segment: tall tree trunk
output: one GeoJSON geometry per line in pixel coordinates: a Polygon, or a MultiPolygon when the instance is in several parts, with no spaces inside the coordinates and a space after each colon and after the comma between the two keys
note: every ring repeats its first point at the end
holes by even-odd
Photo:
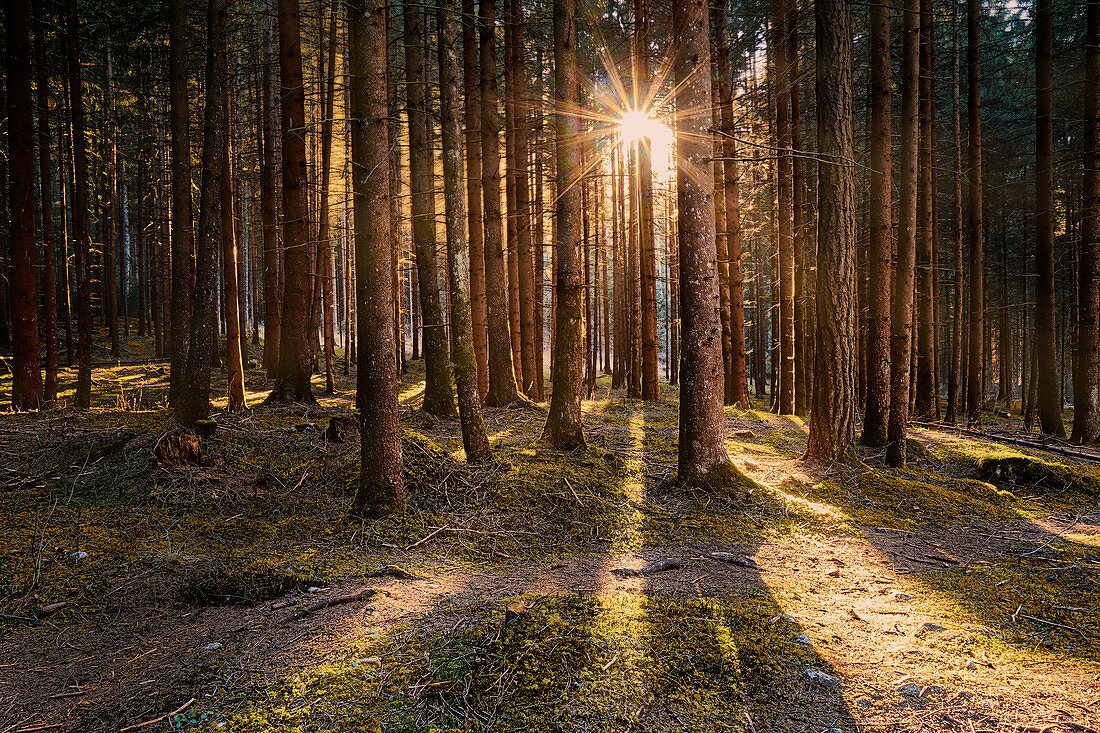
{"type": "Polygon", "coordinates": [[[889,465],[902,466],[906,459],[906,431],[909,415],[912,359],[914,286],[918,204],[919,86],[919,49],[920,43],[919,0],[906,0],[903,16],[901,71],[902,114],[902,133],[899,159],[900,175],[898,215],[897,256],[893,295],[891,347],[891,388],[886,459],[889,465]]]}
{"type": "Polygon", "coordinates": [[[470,272],[470,300],[472,321],[473,347],[477,366],[478,392],[483,399],[488,391],[488,356],[486,336],[486,292],[481,178],[482,178],[480,128],[481,108],[479,84],[477,33],[474,0],[462,0],[462,25],[466,176],[470,272]]]}
{"type": "MultiPolygon", "coordinates": [[[[856,274],[855,170],[851,165],[821,163],[818,175],[819,204],[816,297],[818,311],[815,387],[811,410],[807,457],[825,461],[851,457],[853,452],[855,414],[856,274]]],[[[821,153],[828,161],[847,161],[854,157],[852,122],[853,89],[852,76],[852,17],[850,0],[819,0],[815,6],[817,46],[818,136],[821,153]]]]}
{"type": "Polygon", "coordinates": [[[264,43],[262,71],[261,128],[262,137],[260,197],[261,201],[264,295],[264,365],[268,379],[274,378],[278,373],[281,337],[282,310],[279,277],[281,253],[279,243],[276,191],[276,130],[275,85],[271,68],[274,63],[273,34],[270,19],[264,19],[264,43]]]}
{"type": "Polygon", "coordinates": [[[228,185],[226,176],[228,147],[226,132],[228,126],[226,100],[227,75],[226,42],[227,0],[208,0],[207,11],[208,32],[206,60],[205,109],[198,233],[196,240],[196,263],[193,312],[190,327],[190,340],[185,361],[185,370],[176,404],[175,419],[180,425],[191,426],[209,415],[211,366],[217,351],[217,254],[223,249],[226,229],[232,229],[223,219],[225,203],[223,186],[228,185]]]}
{"type": "Polygon", "coordinates": [[[415,251],[425,364],[425,384],[423,408],[427,413],[448,418],[456,413],[451,385],[448,344],[437,267],[435,229],[434,161],[431,140],[428,93],[429,79],[423,52],[424,36],[423,10],[418,6],[406,4],[403,11],[407,110],[409,127],[409,145],[412,227],[415,251]]]}
{"type": "Polygon", "coordinates": [[[787,0],[775,0],[771,36],[769,40],[769,51],[773,57],[776,133],[778,152],[777,170],[778,192],[778,217],[779,353],[779,390],[777,408],[778,414],[793,414],[795,410],[795,332],[794,328],[795,294],[795,268],[793,230],[792,183],[789,118],[790,98],[790,79],[786,57],[785,31],[787,0]]]}
{"type": "MultiPolygon", "coordinates": [[[[963,243],[962,156],[960,87],[961,83],[958,7],[956,2],[952,12],[953,40],[952,47],[953,69],[952,98],[952,126],[954,162],[953,179],[953,243],[955,269],[953,283],[952,327],[950,361],[948,377],[948,399],[944,422],[951,425],[957,422],[960,403],[964,402],[964,392],[962,388],[964,290],[963,285],[964,261],[963,243]]],[[[1022,363],[1028,364],[1026,349],[1022,363]]],[[[1022,388],[1026,390],[1026,381],[1022,388]]]]}
{"type": "Polygon", "coordinates": [[[680,112],[676,125],[677,185],[682,341],[681,385],[679,415],[678,482],[689,484],[720,482],[732,467],[724,447],[723,370],[713,207],[713,178],[710,174],[710,160],[713,156],[710,80],[697,70],[710,68],[707,4],[702,0],[686,0],[673,4],[673,47],[678,50],[674,63],[676,90],[675,108],[680,112]]]}
{"type": "Polygon", "coordinates": [[[77,351],[78,372],[75,394],[75,407],[89,409],[91,402],[91,347],[92,325],[89,262],[90,240],[90,198],[88,180],[88,162],[83,93],[80,62],[80,23],[77,8],[71,7],[68,11],[67,57],[71,127],[71,141],[73,152],[73,187],[72,210],[74,249],[74,276],[76,281],[77,315],[78,326],[77,351]]]}
{"type": "Polygon", "coordinates": [[[51,180],[52,176],[50,122],[50,102],[48,80],[45,63],[45,20],[41,19],[35,28],[34,45],[38,115],[39,182],[41,190],[41,223],[44,246],[43,308],[46,349],[45,377],[43,398],[46,403],[57,401],[58,357],[57,266],[57,251],[53,227],[52,192],[51,180]]]}
{"type": "Polygon", "coordinates": [[[729,51],[725,25],[729,2],[723,2],[710,8],[711,16],[712,56],[712,98],[719,107],[715,116],[716,120],[715,149],[716,159],[713,164],[717,262],[719,283],[720,317],[722,328],[722,345],[724,369],[724,403],[734,405],[733,393],[734,387],[733,370],[729,270],[728,238],[725,197],[725,167],[734,163],[724,159],[725,137],[727,132],[722,125],[720,115],[724,110],[723,87],[729,95],[729,51]]]}
{"type": "Polygon", "coordinates": [[[870,8],[870,65],[869,126],[868,246],[866,390],[863,432],[860,439],[861,444],[873,447],[886,446],[890,406],[890,351],[893,236],[892,213],[892,145],[890,5],[875,2],[870,8]]]}
{"type": "Polygon", "coordinates": [[[1072,437],[1075,442],[1092,443],[1100,436],[1100,162],[1097,155],[1100,150],[1100,0],[1089,0],[1087,9],[1086,54],[1086,118],[1080,262],[1079,271],[1078,323],[1079,337],[1077,362],[1075,368],[1074,420],[1072,437]]]}
{"type": "Polygon", "coordinates": [[[968,120],[968,278],[969,284],[968,311],[967,408],[967,422],[970,427],[980,426],[985,390],[983,349],[984,345],[984,266],[981,125],[981,43],[980,34],[981,0],[967,0],[967,23],[968,31],[967,54],[968,120]]]}
{"type": "Polygon", "coordinates": [[[933,199],[936,190],[935,161],[932,132],[933,114],[933,0],[920,0],[919,109],[920,137],[918,151],[918,207],[916,275],[916,294],[917,352],[914,415],[930,420],[935,417],[934,386],[935,379],[933,297],[933,251],[937,242],[933,209],[933,199]]]}
{"type": "Polygon", "coordinates": [[[112,358],[120,358],[117,298],[118,287],[117,274],[117,251],[116,196],[118,188],[117,169],[118,165],[113,63],[109,38],[106,53],[107,79],[104,102],[107,115],[106,167],[104,192],[102,198],[103,216],[102,227],[104,299],[105,320],[108,329],[112,358]]]}
{"type": "Polygon", "coordinates": [[[401,437],[398,409],[393,320],[394,314],[390,284],[393,228],[390,219],[390,192],[388,110],[386,75],[386,28],[385,5],[382,0],[347,0],[351,105],[352,175],[354,200],[357,282],[357,339],[360,348],[357,375],[357,394],[371,397],[359,400],[361,437],[359,485],[349,510],[352,516],[374,519],[404,508],[406,499],[402,470],[401,437]]]}
{"type": "Polygon", "coordinates": [[[487,405],[502,406],[512,403],[518,397],[511,344],[508,297],[506,292],[507,272],[505,268],[503,246],[503,228],[500,195],[500,120],[496,79],[495,0],[482,0],[478,7],[481,16],[480,59],[481,146],[484,240],[488,349],[489,385],[485,400],[487,405]]]}
{"type": "Polygon", "coordinates": [[[1037,0],[1035,21],[1036,73],[1036,214],[1037,236],[1036,258],[1037,264],[1036,297],[1036,334],[1039,424],[1041,432],[1065,439],[1066,433],[1062,419],[1058,375],[1055,327],[1054,260],[1053,135],[1053,0],[1037,0]]]}
{"type": "Polygon", "coordinates": [[[42,402],[43,390],[38,323],[38,294],[35,214],[33,101],[31,96],[30,63],[31,50],[29,30],[30,14],[28,0],[13,0],[5,5],[5,18],[7,29],[7,87],[11,237],[11,300],[13,361],[12,378],[12,407],[17,410],[37,409],[42,402]]]}
{"type": "MultiPolygon", "coordinates": [[[[656,256],[654,234],[653,211],[652,141],[643,140],[638,142],[638,198],[640,274],[641,366],[641,396],[644,401],[659,399],[656,282],[656,256]]],[[[648,26],[647,0],[634,0],[635,22],[633,41],[636,73],[634,80],[636,101],[646,112],[649,98],[648,26]]]]}
{"type": "Polygon", "coordinates": [[[795,307],[794,315],[795,355],[795,414],[805,415],[810,405],[809,386],[812,382],[813,355],[813,341],[807,324],[808,300],[807,281],[808,269],[806,259],[805,202],[801,132],[801,110],[799,88],[799,49],[797,29],[797,4],[792,2],[787,11],[787,21],[784,35],[788,66],[790,119],[789,124],[790,145],[792,152],[791,171],[792,201],[792,229],[795,273],[794,289],[795,307]]]}
{"type": "Polygon", "coordinates": [[[553,0],[553,34],[556,100],[554,122],[556,145],[557,203],[556,207],[557,297],[555,320],[554,356],[552,362],[552,392],[549,412],[541,439],[560,450],[572,450],[586,447],[582,424],[581,399],[584,359],[583,278],[580,248],[583,244],[581,226],[581,190],[583,173],[582,126],[579,113],[580,97],[580,77],[574,0],[553,0]]]}
{"type": "Polygon", "coordinates": [[[312,360],[308,343],[311,303],[311,271],[309,254],[308,183],[306,168],[305,137],[306,133],[298,0],[278,0],[278,42],[280,63],[283,207],[284,281],[280,338],[280,355],[275,385],[266,400],[274,402],[315,402],[311,384],[312,360]]]}
{"type": "Polygon", "coordinates": [[[331,218],[329,195],[331,172],[336,65],[336,33],[338,4],[333,2],[328,49],[328,75],[325,82],[322,124],[321,122],[321,178],[319,211],[318,262],[317,267],[319,275],[316,286],[321,292],[324,363],[326,382],[326,394],[334,394],[333,359],[335,332],[335,312],[333,270],[333,245],[330,222],[331,218]]]}
{"type": "Polygon", "coordinates": [[[468,294],[470,290],[469,255],[465,234],[466,216],[462,184],[463,163],[461,126],[459,120],[458,65],[456,54],[455,0],[445,0],[445,4],[438,9],[438,45],[440,84],[440,108],[443,155],[443,172],[448,268],[451,290],[450,316],[453,346],[452,359],[454,366],[464,449],[468,462],[482,462],[492,458],[477,387],[477,367],[472,342],[471,312],[468,294]]]}
{"type": "MultiPolygon", "coordinates": [[[[189,126],[189,93],[186,61],[187,27],[186,0],[171,0],[169,7],[170,51],[169,99],[170,103],[171,153],[171,194],[172,234],[171,238],[172,294],[170,313],[172,344],[170,360],[170,403],[176,406],[180,397],[179,390],[184,375],[193,302],[192,280],[194,275],[192,230],[191,157],[189,126]]],[[[139,323],[144,325],[144,308],[140,308],[139,323]]]]}
{"type": "MultiPolygon", "coordinates": [[[[240,314],[241,291],[238,280],[239,241],[235,233],[233,209],[234,201],[231,170],[232,162],[232,125],[229,113],[229,96],[232,92],[230,86],[227,90],[223,104],[225,108],[223,121],[224,127],[222,134],[222,157],[220,204],[223,288],[223,311],[225,315],[226,333],[227,412],[237,412],[245,409],[244,376],[244,363],[240,314]]],[[[227,86],[230,80],[226,73],[227,86]]]]}

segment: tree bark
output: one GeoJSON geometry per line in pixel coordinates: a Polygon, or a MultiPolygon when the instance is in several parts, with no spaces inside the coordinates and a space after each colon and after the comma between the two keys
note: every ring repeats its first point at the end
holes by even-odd
{"type": "Polygon", "coordinates": [[[406,4],[403,11],[407,113],[408,117],[412,228],[415,251],[425,364],[424,411],[440,417],[452,417],[456,412],[451,386],[447,337],[436,259],[434,161],[431,139],[428,93],[428,76],[423,52],[424,36],[423,10],[418,6],[406,4]]]}
{"type": "Polygon", "coordinates": [[[323,80],[325,85],[322,123],[321,128],[321,176],[318,237],[318,277],[316,286],[321,292],[324,364],[326,383],[325,394],[334,394],[333,361],[335,333],[335,312],[333,270],[333,243],[331,235],[331,210],[329,198],[331,168],[336,68],[336,47],[337,3],[333,3],[328,48],[328,77],[323,80]]]}
{"type": "Polygon", "coordinates": [[[11,300],[13,360],[12,379],[12,407],[17,410],[34,410],[41,405],[43,394],[38,318],[37,254],[35,236],[34,136],[30,70],[31,47],[29,30],[30,16],[28,0],[14,0],[5,4],[7,33],[7,85],[10,213],[11,219],[11,300]]]}
{"type": "Polygon", "coordinates": [[[350,73],[352,162],[356,251],[358,368],[357,373],[357,394],[371,397],[360,401],[360,481],[350,509],[351,516],[374,519],[404,508],[406,497],[402,471],[401,434],[398,411],[392,293],[390,286],[393,230],[390,218],[390,171],[386,61],[387,43],[385,8],[384,0],[347,0],[349,23],[349,59],[350,73]]]}
{"type": "Polygon", "coordinates": [[[207,40],[204,129],[199,213],[193,310],[190,327],[190,338],[185,361],[185,370],[175,409],[175,422],[185,426],[192,426],[209,415],[211,367],[217,352],[217,253],[223,249],[226,229],[231,229],[223,219],[225,201],[222,187],[228,185],[226,178],[228,145],[226,137],[227,122],[226,91],[227,84],[226,39],[227,0],[208,0],[207,9],[208,36],[207,40]]]}
{"type": "Polygon", "coordinates": [[[280,336],[280,355],[275,385],[267,399],[272,402],[296,402],[315,403],[311,382],[312,361],[308,341],[308,328],[310,321],[312,272],[309,253],[308,182],[306,167],[305,137],[306,133],[298,0],[278,0],[278,40],[281,90],[280,115],[282,142],[284,278],[280,336]]]}
{"type": "MultiPolygon", "coordinates": [[[[641,396],[643,400],[651,401],[659,399],[656,280],[656,255],[654,235],[653,208],[652,141],[642,139],[638,144],[637,162],[640,272],[641,368],[641,396]]],[[[635,24],[633,38],[636,75],[634,79],[636,101],[642,111],[648,112],[647,105],[649,99],[648,28],[647,0],[634,0],[635,24]]]]}
{"type": "MultiPolygon", "coordinates": [[[[220,195],[221,242],[223,294],[222,304],[226,328],[227,412],[238,412],[246,408],[244,389],[244,361],[242,344],[241,311],[241,291],[238,280],[238,264],[239,248],[234,225],[232,173],[232,125],[229,114],[229,96],[232,92],[228,88],[223,103],[225,110],[223,120],[224,128],[222,134],[222,161],[220,195]]],[[[225,75],[227,88],[230,82],[228,71],[225,75]]]]}
{"type": "Polygon", "coordinates": [[[581,398],[584,360],[583,289],[580,248],[583,244],[581,226],[581,191],[583,173],[582,127],[580,119],[580,87],[576,21],[574,0],[553,0],[553,28],[556,101],[554,121],[556,144],[557,203],[556,208],[557,295],[550,409],[541,439],[559,450],[572,450],[586,447],[582,425],[581,398]]]}
{"type": "Polygon", "coordinates": [[[1053,0],[1037,0],[1035,21],[1036,73],[1036,213],[1037,236],[1036,259],[1037,264],[1035,329],[1036,333],[1039,425],[1042,432],[1062,438],[1067,437],[1060,410],[1062,402],[1059,390],[1055,326],[1054,259],[1053,135],[1053,0]]]}
{"type": "Polygon", "coordinates": [[[486,290],[489,385],[485,400],[490,406],[503,406],[514,402],[518,397],[513,361],[509,320],[509,303],[505,285],[508,277],[504,262],[500,180],[500,120],[496,76],[496,53],[495,42],[496,0],[484,0],[478,5],[481,17],[480,56],[481,146],[484,240],[484,255],[486,290]]]}
{"type": "Polygon", "coordinates": [[[264,294],[264,365],[268,379],[275,378],[278,372],[281,338],[282,307],[279,277],[281,253],[279,243],[278,220],[276,196],[276,162],[275,141],[276,133],[275,86],[272,72],[273,58],[273,33],[269,19],[264,20],[264,44],[262,72],[261,130],[262,137],[260,197],[261,202],[264,294]]]}
{"type": "Polygon", "coordinates": [[[470,284],[469,252],[465,235],[466,215],[462,183],[463,164],[461,126],[459,120],[458,65],[456,54],[455,0],[445,0],[438,10],[438,45],[440,84],[440,109],[443,156],[443,175],[448,267],[451,290],[450,317],[452,328],[452,361],[454,366],[463,443],[468,462],[475,463],[490,460],[492,455],[482,414],[477,385],[477,367],[472,342],[471,309],[469,299],[470,284]]]}
{"type": "Polygon", "coordinates": [[[855,409],[856,278],[855,169],[849,162],[854,158],[852,122],[852,17],[850,0],[819,0],[815,6],[817,45],[818,135],[821,153],[829,162],[819,163],[818,181],[819,203],[816,296],[818,321],[817,329],[815,389],[812,402],[807,457],[827,462],[853,456],[855,409]]]}
{"type": "Polygon", "coordinates": [[[985,391],[983,350],[984,346],[984,266],[981,125],[981,43],[980,34],[981,0],[967,0],[967,23],[968,31],[967,54],[968,120],[968,279],[969,283],[968,304],[967,413],[968,427],[980,426],[985,391]]]}
{"type": "Polygon", "coordinates": [[[1086,53],[1086,124],[1084,145],[1085,149],[1079,277],[1078,320],[1079,337],[1074,400],[1073,441],[1081,443],[1092,443],[1100,436],[1100,162],[1097,155],[1100,150],[1100,0],[1089,0],[1087,10],[1086,53]]]}
{"type": "MultiPolygon", "coordinates": [[[[171,193],[172,235],[171,239],[172,295],[170,308],[171,340],[169,401],[173,405],[177,404],[185,367],[193,299],[192,281],[194,265],[193,260],[194,250],[192,236],[191,156],[189,126],[189,95],[186,56],[187,29],[186,0],[171,0],[169,5],[170,53],[169,91],[171,142],[171,193]]],[[[139,323],[144,324],[143,308],[139,323]]]]}
{"type": "Polygon", "coordinates": [[[870,6],[870,64],[869,125],[868,246],[866,390],[863,432],[860,441],[865,446],[881,447],[886,445],[890,403],[890,352],[893,233],[892,216],[892,144],[890,7],[882,2],[870,6]]]}
{"type": "Polygon", "coordinates": [[[80,62],[80,23],[77,8],[71,7],[68,11],[67,55],[73,167],[72,225],[74,244],[74,277],[76,281],[77,315],[78,326],[77,353],[78,370],[74,405],[79,408],[89,408],[91,404],[91,347],[92,327],[89,261],[90,241],[90,199],[88,179],[88,162],[83,91],[80,62]]]}
{"type": "Polygon", "coordinates": [[[39,182],[41,191],[41,223],[44,246],[43,308],[46,349],[45,377],[43,399],[49,404],[57,400],[58,356],[57,269],[57,251],[53,228],[52,191],[51,180],[52,176],[50,122],[50,104],[48,80],[45,63],[45,20],[41,18],[34,30],[34,52],[37,75],[36,82],[38,113],[39,182]]]}
{"type": "Polygon", "coordinates": [[[462,24],[466,175],[466,184],[470,273],[470,300],[472,321],[473,347],[477,366],[478,392],[483,399],[488,391],[488,354],[486,338],[486,296],[482,194],[481,182],[482,176],[480,128],[481,110],[479,83],[476,17],[474,0],[462,0],[462,24]]]}
{"type": "Polygon", "coordinates": [[[773,92],[775,96],[776,141],[779,148],[777,166],[778,196],[778,220],[779,348],[779,389],[777,407],[778,414],[794,414],[795,410],[795,268],[793,230],[792,183],[789,118],[790,101],[788,65],[786,57],[785,29],[787,6],[786,0],[774,0],[772,29],[768,48],[771,55],[774,72],[773,92]]]}
{"type": "Polygon", "coordinates": [[[933,202],[936,189],[935,160],[932,131],[934,113],[932,56],[934,51],[933,36],[934,12],[932,0],[920,0],[919,100],[919,123],[920,127],[918,181],[918,230],[916,268],[916,297],[917,349],[914,414],[923,419],[934,419],[936,414],[935,393],[935,378],[933,288],[933,251],[937,242],[933,202]]]}
{"type": "Polygon", "coordinates": [[[912,358],[914,288],[918,205],[919,83],[919,0],[906,0],[903,13],[901,74],[901,103],[902,131],[899,161],[900,175],[898,215],[897,256],[893,295],[891,345],[891,388],[886,457],[888,464],[894,466],[904,465],[906,458],[906,431],[909,417],[912,358]]]}
{"type": "Polygon", "coordinates": [[[676,90],[677,188],[682,342],[681,385],[679,412],[678,482],[689,484],[707,483],[724,478],[720,475],[732,467],[724,447],[723,370],[713,207],[713,178],[710,174],[710,160],[713,156],[711,83],[698,69],[710,68],[710,56],[707,4],[702,0],[684,0],[673,5],[673,39],[677,53],[674,63],[676,90]]]}

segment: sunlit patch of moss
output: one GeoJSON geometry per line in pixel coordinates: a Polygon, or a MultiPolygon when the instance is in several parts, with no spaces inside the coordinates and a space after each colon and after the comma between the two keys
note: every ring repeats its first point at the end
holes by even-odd
{"type": "Polygon", "coordinates": [[[404,731],[638,730],[748,731],[756,721],[774,720],[775,710],[794,695],[807,666],[821,666],[812,649],[790,643],[791,629],[768,622],[777,609],[765,595],[734,599],[682,599],[664,595],[646,596],[623,592],[606,596],[521,596],[515,600],[525,608],[516,614],[477,606],[435,612],[412,629],[400,629],[387,638],[339,653],[328,663],[287,676],[232,713],[222,713],[232,731],[349,729],[404,731]]]}
{"type": "Polygon", "coordinates": [[[1095,590],[1100,582],[1100,553],[1094,548],[1071,546],[1057,551],[1046,549],[1040,559],[1030,555],[1011,562],[984,562],[922,573],[920,579],[957,605],[972,619],[979,620],[992,630],[990,634],[1012,646],[1038,651],[1050,650],[1059,654],[1100,662],[1100,608],[1095,601],[1095,590]]]}

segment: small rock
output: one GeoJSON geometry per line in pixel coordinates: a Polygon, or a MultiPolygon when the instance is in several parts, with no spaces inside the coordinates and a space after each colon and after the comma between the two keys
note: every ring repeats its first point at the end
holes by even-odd
{"type": "Polygon", "coordinates": [[[89,553],[82,551],[72,552],[71,557],[77,560],[85,559],[89,557],[89,553]]]}
{"type": "Polygon", "coordinates": [[[747,470],[754,471],[760,471],[760,465],[756,461],[750,460],[745,460],[744,465],[747,470]]]}
{"type": "Polygon", "coordinates": [[[817,685],[834,689],[840,688],[842,683],[839,678],[816,669],[808,668],[804,672],[809,681],[817,685]]]}
{"type": "Polygon", "coordinates": [[[948,630],[946,627],[930,622],[925,622],[915,631],[914,635],[918,637],[922,637],[929,634],[940,633],[948,630]]]}
{"type": "Polygon", "coordinates": [[[834,568],[824,573],[828,577],[840,577],[841,573],[839,568],[834,568]]]}
{"type": "Polygon", "coordinates": [[[968,701],[972,699],[973,695],[970,691],[966,690],[960,690],[952,697],[953,701],[959,702],[964,701],[968,701]]]}
{"type": "Polygon", "coordinates": [[[366,664],[373,665],[381,663],[381,657],[367,657],[356,660],[355,665],[362,664],[366,664]]]}
{"type": "Polygon", "coordinates": [[[939,685],[929,685],[921,691],[922,696],[931,694],[932,695],[937,695],[941,696],[946,694],[946,689],[939,685]]]}
{"type": "Polygon", "coordinates": [[[898,591],[896,591],[890,595],[892,599],[899,602],[903,602],[911,600],[912,596],[908,594],[898,591]]]}
{"type": "Polygon", "coordinates": [[[733,436],[740,439],[744,439],[751,440],[756,438],[756,434],[750,430],[738,430],[733,432],[733,436]]]}
{"type": "Polygon", "coordinates": [[[201,648],[205,651],[213,651],[221,648],[222,644],[219,642],[211,642],[201,648]]]}
{"type": "Polygon", "coordinates": [[[792,643],[804,645],[808,646],[812,646],[813,644],[812,640],[808,636],[807,634],[803,633],[798,635],[792,639],[792,643]]]}
{"type": "Polygon", "coordinates": [[[321,590],[322,589],[316,586],[309,586],[307,590],[308,593],[315,593],[321,590]]]}
{"type": "Polygon", "coordinates": [[[873,706],[873,701],[865,697],[857,699],[856,703],[861,707],[865,708],[869,708],[873,706]]]}
{"type": "Polygon", "coordinates": [[[794,619],[790,616],[786,614],[780,614],[772,617],[768,622],[771,625],[773,625],[779,621],[782,620],[792,623],[795,623],[794,619]]]}
{"type": "Polygon", "coordinates": [[[898,694],[909,697],[920,697],[921,693],[921,689],[915,682],[908,682],[899,686],[897,689],[898,694]]]}

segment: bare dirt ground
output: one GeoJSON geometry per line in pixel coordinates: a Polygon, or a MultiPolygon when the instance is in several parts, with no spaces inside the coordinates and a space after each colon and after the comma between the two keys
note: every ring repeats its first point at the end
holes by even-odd
{"type": "MultiPolygon", "coordinates": [[[[886,470],[875,451],[861,449],[859,466],[819,466],[801,461],[806,429],[799,420],[728,407],[731,458],[762,485],[747,496],[675,489],[676,389],[666,387],[656,405],[627,400],[601,382],[585,413],[590,452],[555,455],[536,443],[542,415],[533,409],[491,410],[486,414],[499,463],[473,470],[462,465],[457,422],[428,419],[416,410],[422,383],[415,373],[403,381],[404,423],[424,441],[406,446],[413,506],[406,515],[370,526],[348,522],[342,515],[358,470],[352,447],[327,443],[322,431],[328,416],[349,412],[350,383],[314,407],[222,415],[204,467],[159,467],[141,436],[169,430],[170,414],[163,406],[163,365],[136,364],[96,370],[101,402],[93,411],[4,416],[0,569],[0,732],[162,730],[377,730],[1100,731],[1100,509],[1096,467],[1070,462],[1058,482],[983,481],[983,461],[1018,456],[1063,459],[933,428],[915,431],[930,452],[903,472],[886,470]],[[311,611],[309,605],[372,590],[373,594],[311,611]],[[668,567],[651,574],[628,573],[663,559],[668,567]]],[[[250,406],[259,404],[265,385],[259,370],[250,372],[250,406]]]]}

